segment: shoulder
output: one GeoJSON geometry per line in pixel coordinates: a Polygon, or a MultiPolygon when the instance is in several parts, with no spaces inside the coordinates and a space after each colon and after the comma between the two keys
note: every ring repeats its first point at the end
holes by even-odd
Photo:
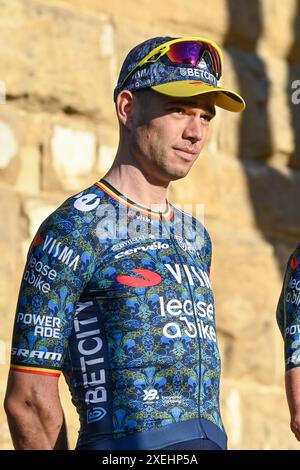
{"type": "Polygon", "coordinates": [[[96,182],[92,185],[66,199],[63,203],[44,220],[41,225],[39,231],[53,230],[57,233],[63,234],[69,238],[82,236],[83,237],[87,237],[92,236],[94,230],[99,219],[98,209],[101,204],[106,204],[109,202],[106,194],[96,182]]]}
{"type": "Polygon", "coordinates": [[[67,199],[53,212],[42,222],[34,238],[31,243],[28,256],[51,258],[64,261],[67,266],[76,268],[80,261],[91,260],[95,259],[96,254],[101,248],[97,242],[96,232],[97,220],[97,208],[104,196],[100,188],[96,183],[67,199]]]}
{"type": "Polygon", "coordinates": [[[300,276],[300,245],[299,243],[291,254],[288,260],[286,268],[285,277],[287,279],[290,277],[298,278],[299,280],[300,276]]]}

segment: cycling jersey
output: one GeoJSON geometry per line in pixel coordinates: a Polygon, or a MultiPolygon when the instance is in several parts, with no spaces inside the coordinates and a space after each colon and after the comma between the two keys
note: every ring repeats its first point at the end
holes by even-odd
{"type": "Polygon", "coordinates": [[[277,321],[285,343],[285,360],[286,370],[300,366],[300,262],[300,243],[291,256],[288,262],[285,275],[282,289],[277,309],[277,321]]]}
{"type": "Polygon", "coordinates": [[[88,449],[158,449],[182,442],[202,438],[211,440],[224,449],[227,439],[220,416],[219,397],[220,361],[215,329],[214,302],[209,273],[211,258],[211,243],[208,233],[200,222],[168,203],[165,212],[152,211],[131,201],[102,179],[84,191],[68,199],[42,223],[30,247],[20,290],[15,321],[12,352],[12,368],[21,372],[57,376],[63,372],[80,418],[80,431],[77,447],[88,449]]]}

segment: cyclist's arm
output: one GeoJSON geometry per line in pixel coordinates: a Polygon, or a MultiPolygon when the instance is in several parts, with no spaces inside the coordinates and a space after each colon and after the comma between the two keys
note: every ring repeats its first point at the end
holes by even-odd
{"type": "Polygon", "coordinates": [[[285,381],[287,398],[291,417],[291,421],[290,425],[293,432],[298,440],[300,441],[300,367],[296,367],[287,371],[285,375],[285,381]]]}
{"type": "Polygon", "coordinates": [[[70,202],[51,215],[41,226],[30,247],[21,285],[15,319],[12,347],[11,370],[9,377],[5,405],[13,441],[17,449],[45,449],[66,448],[66,436],[62,409],[59,398],[58,387],[58,379],[65,366],[65,360],[68,351],[69,339],[73,326],[76,304],[93,272],[93,247],[90,243],[90,238],[82,236],[81,229],[85,223],[80,216],[75,220],[70,202]]]}
{"type": "Polygon", "coordinates": [[[54,377],[23,373],[11,370],[9,375],[5,403],[5,408],[12,438],[15,449],[31,450],[38,449],[67,449],[67,439],[63,413],[58,392],[58,379],[54,377]]]}

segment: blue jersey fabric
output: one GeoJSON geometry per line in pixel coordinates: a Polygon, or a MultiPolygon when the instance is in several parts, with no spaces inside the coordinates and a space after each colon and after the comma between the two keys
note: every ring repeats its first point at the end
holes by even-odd
{"type": "Polygon", "coordinates": [[[287,264],[283,285],[277,309],[277,322],[284,340],[285,360],[285,368],[288,370],[300,366],[300,243],[290,257],[287,264]]]}
{"type": "Polygon", "coordinates": [[[77,447],[89,449],[158,449],[182,442],[202,438],[211,440],[224,449],[227,441],[219,410],[220,359],[216,336],[213,294],[209,274],[211,259],[211,243],[208,233],[199,221],[168,203],[165,212],[152,211],[127,199],[105,180],[101,180],[84,191],[68,199],[42,223],[30,247],[20,290],[14,328],[11,367],[20,372],[57,376],[63,372],[80,418],[80,429],[77,447]]]}

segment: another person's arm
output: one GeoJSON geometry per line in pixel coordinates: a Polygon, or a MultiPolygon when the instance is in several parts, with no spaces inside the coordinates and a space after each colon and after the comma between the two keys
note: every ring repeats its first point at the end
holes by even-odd
{"type": "Polygon", "coordinates": [[[45,376],[28,373],[21,373],[17,371],[11,370],[9,376],[5,404],[5,408],[9,426],[14,446],[16,450],[53,449],[67,449],[67,437],[62,408],[60,402],[58,391],[58,378],[45,376]]]}
{"type": "Polygon", "coordinates": [[[284,340],[285,358],[285,382],[286,394],[291,417],[290,428],[300,442],[300,320],[300,249],[300,244],[290,258],[287,265],[283,286],[277,309],[277,321],[284,340]]]}

